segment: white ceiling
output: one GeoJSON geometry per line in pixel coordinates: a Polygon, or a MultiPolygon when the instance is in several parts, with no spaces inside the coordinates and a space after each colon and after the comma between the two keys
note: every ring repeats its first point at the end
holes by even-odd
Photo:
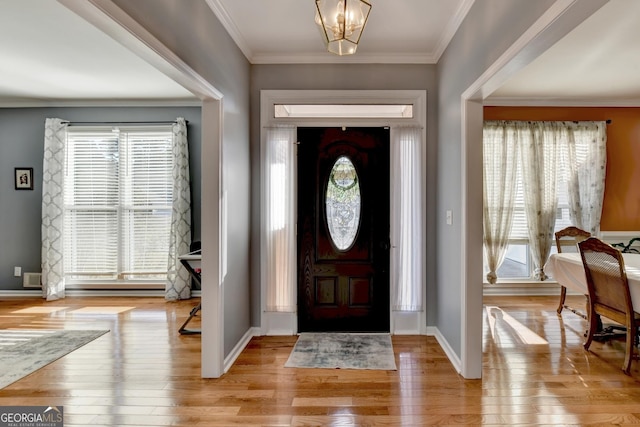
{"type": "Polygon", "coordinates": [[[357,51],[355,55],[339,57],[325,51],[318,28],[315,24],[315,1],[309,0],[206,0],[247,57],[253,63],[342,63],[349,62],[372,63],[436,63],[475,0],[370,0],[372,9],[357,51]]]}
{"type": "Polygon", "coordinates": [[[498,89],[489,97],[496,101],[512,102],[522,100],[529,104],[537,103],[542,104],[623,106],[640,105],[640,0],[611,0],[599,10],[498,89]]]}
{"type": "Polygon", "coordinates": [[[22,105],[55,103],[59,101],[110,101],[125,100],[130,101],[147,100],[158,101],[163,100],[194,99],[192,94],[89,23],[56,1],[48,0],[0,0],[0,105],[22,105]]]}
{"type": "MultiPolygon", "coordinates": [[[[192,94],[143,60],[56,1],[48,0],[0,0],[0,106],[58,104],[69,102],[124,102],[197,101],[192,94]]],[[[348,57],[339,57],[325,52],[314,22],[314,0],[204,0],[217,15],[249,60],[254,64],[273,63],[436,63],[475,0],[371,0],[372,11],[356,55],[348,57]]],[[[545,103],[598,102],[602,104],[631,104],[640,99],[640,42],[640,0],[612,0],[593,16],[491,95],[490,103],[507,103],[524,99],[545,103]]]]}

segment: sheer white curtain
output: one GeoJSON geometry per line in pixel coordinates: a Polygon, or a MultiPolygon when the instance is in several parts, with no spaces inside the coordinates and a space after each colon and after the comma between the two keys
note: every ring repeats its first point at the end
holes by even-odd
{"type": "Polygon", "coordinates": [[[558,129],[559,125],[554,122],[516,122],[518,127],[525,200],[525,208],[528,226],[530,251],[534,265],[534,279],[544,281],[547,277],[542,269],[549,255],[554,239],[554,230],[557,211],[557,178],[559,167],[560,140],[558,129]]]}
{"type": "Polygon", "coordinates": [[[513,191],[510,187],[515,181],[515,173],[521,173],[522,178],[529,245],[535,269],[534,278],[541,281],[547,278],[543,268],[554,241],[554,232],[558,203],[558,189],[560,174],[564,175],[568,188],[571,221],[577,226],[596,234],[599,229],[603,200],[606,163],[606,122],[519,121],[485,121],[484,126],[484,214],[485,250],[490,271],[487,277],[491,284],[496,278],[495,273],[501,262],[500,247],[508,245],[508,234],[503,237],[501,229],[510,233],[511,219],[506,217],[507,212],[513,212],[513,197],[509,198],[513,191]],[[516,172],[516,153],[519,153],[521,172],[516,172]],[[507,240],[501,243],[499,236],[507,240]],[[511,164],[502,165],[509,159],[511,164]],[[487,240],[494,233],[492,241],[487,240]],[[494,142],[489,135],[496,137],[494,142]]]}
{"type": "Polygon", "coordinates": [[[422,214],[423,191],[422,184],[422,128],[397,127],[392,130],[391,152],[392,170],[394,171],[392,187],[392,266],[392,286],[393,292],[392,309],[400,311],[418,311],[422,310],[423,285],[422,281],[424,264],[423,248],[424,230],[422,214]]]}
{"type": "Polygon", "coordinates": [[[190,190],[189,157],[186,122],[184,118],[178,118],[172,126],[173,148],[172,147],[173,160],[172,171],[173,183],[171,229],[169,239],[169,247],[167,279],[165,289],[165,300],[189,299],[191,295],[190,274],[178,259],[178,256],[189,252],[191,241],[191,209],[190,190]]]}
{"type": "Polygon", "coordinates": [[[603,203],[606,166],[606,122],[602,121],[598,122],[562,122],[565,130],[566,146],[563,157],[567,165],[565,169],[568,173],[568,187],[570,217],[573,224],[582,229],[590,231],[592,235],[598,235],[603,203]]]}
{"type": "Polygon", "coordinates": [[[484,190],[483,217],[484,249],[489,269],[487,279],[489,283],[495,284],[497,280],[496,272],[504,260],[511,230],[515,197],[517,169],[517,135],[516,130],[512,124],[502,121],[496,122],[485,122],[483,132],[483,180],[484,190]]]}
{"type": "Polygon", "coordinates": [[[42,284],[43,298],[50,300],[56,300],[65,297],[64,260],[63,256],[64,192],[64,179],[66,132],[69,123],[57,118],[47,118],[45,124],[43,174],[42,212],[41,235],[42,243],[41,254],[42,284]]]}
{"type": "Polygon", "coordinates": [[[296,286],[296,253],[295,230],[294,194],[295,186],[294,178],[296,129],[292,126],[279,126],[266,129],[266,139],[264,157],[263,180],[264,184],[263,195],[264,216],[263,237],[266,253],[266,311],[285,312],[295,312],[296,308],[295,294],[296,286]]]}

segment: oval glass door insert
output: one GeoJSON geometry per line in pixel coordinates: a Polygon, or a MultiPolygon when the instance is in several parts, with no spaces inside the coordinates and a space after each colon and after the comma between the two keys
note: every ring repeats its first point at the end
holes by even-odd
{"type": "Polygon", "coordinates": [[[327,224],[332,241],[339,250],[344,251],[352,246],[356,238],[360,222],[360,216],[361,196],[358,176],[353,163],[345,156],[341,156],[336,161],[331,170],[325,196],[327,224]]]}

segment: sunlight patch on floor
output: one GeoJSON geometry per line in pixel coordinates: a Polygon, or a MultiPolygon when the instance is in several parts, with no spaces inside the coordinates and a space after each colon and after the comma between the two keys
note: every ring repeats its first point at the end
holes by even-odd
{"type": "Polygon", "coordinates": [[[38,306],[36,307],[32,307],[18,310],[11,312],[17,314],[45,314],[68,309],[68,307],[60,306],[38,306]]]}
{"type": "Polygon", "coordinates": [[[85,307],[73,310],[69,313],[76,314],[119,314],[128,311],[132,310],[136,307],[126,306],[95,306],[91,307],[85,307]]]}
{"type": "Polygon", "coordinates": [[[496,339],[496,326],[510,327],[510,332],[513,332],[523,343],[533,345],[545,345],[549,342],[543,338],[514,318],[499,307],[497,306],[485,306],[485,308],[488,318],[489,327],[491,332],[492,338],[496,339]]]}

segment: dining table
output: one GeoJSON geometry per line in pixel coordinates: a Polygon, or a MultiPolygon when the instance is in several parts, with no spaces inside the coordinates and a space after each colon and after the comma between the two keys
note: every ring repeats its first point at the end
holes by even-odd
{"type": "MultiPolygon", "coordinates": [[[[588,296],[588,289],[586,279],[585,272],[580,253],[572,253],[564,253],[552,254],[544,266],[544,271],[561,285],[572,291],[588,296]]],[[[640,312],[640,254],[632,253],[623,253],[624,266],[628,281],[633,306],[635,311],[640,312]]]]}

